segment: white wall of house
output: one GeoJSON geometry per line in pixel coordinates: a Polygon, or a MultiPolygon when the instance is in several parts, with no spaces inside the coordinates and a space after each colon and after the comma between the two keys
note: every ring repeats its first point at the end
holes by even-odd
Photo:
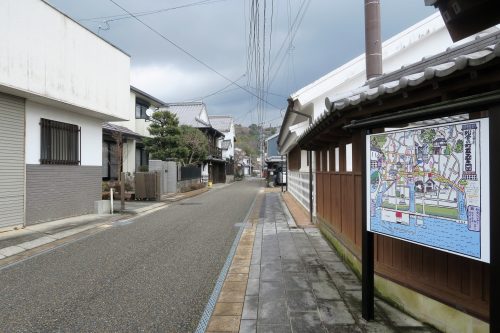
{"type": "MultiPolygon", "coordinates": [[[[48,100],[55,104],[64,105],[76,112],[108,120],[128,119],[128,97],[130,86],[130,57],[41,0],[1,0],[0,5],[0,31],[9,33],[0,33],[0,91],[41,101],[48,100]]],[[[91,157],[90,162],[95,163],[91,157]]]]}
{"type": "Polygon", "coordinates": [[[139,170],[136,170],[135,162],[136,160],[136,140],[130,139],[125,139],[127,140],[123,145],[123,172],[128,172],[132,173],[139,170]]]}
{"type": "Polygon", "coordinates": [[[234,159],[234,150],[235,130],[234,123],[231,123],[230,130],[229,132],[224,132],[224,140],[229,140],[232,142],[227,150],[223,150],[223,154],[222,156],[224,159],[233,157],[234,159]]]}
{"type": "MultiPolygon", "coordinates": [[[[440,14],[437,12],[382,43],[383,63],[383,70],[385,74],[398,69],[405,65],[420,61],[423,57],[433,55],[444,50],[453,44],[440,14]]],[[[366,82],[365,67],[365,55],[362,54],[308,85],[291,95],[299,109],[303,110],[313,105],[313,119],[320,116],[325,110],[325,98],[348,92],[361,86],[366,82]]]]}
{"type": "Polygon", "coordinates": [[[127,109],[128,111],[128,120],[124,121],[114,122],[113,123],[120,126],[123,126],[143,136],[151,137],[151,135],[147,129],[150,125],[150,121],[146,121],[145,119],[136,119],[135,116],[136,100],[137,96],[134,91],[130,91],[129,98],[129,104],[127,109]]]}
{"type": "Polygon", "coordinates": [[[26,164],[40,164],[41,148],[41,132],[40,119],[43,118],[62,122],[77,125],[81,128],[81,166],[102,166],[102,121],[98,119],[69,111],[27,100],[26,103],[26,125],[25,156],[26,164]]]}

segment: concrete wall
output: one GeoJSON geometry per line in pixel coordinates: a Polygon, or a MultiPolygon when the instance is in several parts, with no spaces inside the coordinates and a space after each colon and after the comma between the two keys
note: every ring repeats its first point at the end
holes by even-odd
{"type": "Polygon", "coordinates": [[[1,0],[0,5],[0,31],[9,33],[0,33],[0,90],[23,97],[47,99],[54,103],[67,106],[78,112],[109,120],[129,119],[128,106],[130,87],[130,57],[41,0],[1,0]]]}
{"type": "Polygon", "coordinates": [[[102,130],[101,121],[95,118],[76,113],[31,101],[26,101],[26,152],[25,159],[27,164],[40,164],[41,130],[40,123],[40,119],[43,118],[77,125],[81,127],[81,165],[94,166],[102,166],[102,130]]]}
{"type": "Polygon", "coordinates": [[[101,199],[101,166],[69,166],[47,165],[38,165],[28,164],[26,167],[26,224],[28,225],[61,218],[85,214],[89,214],[94,212],[94,202],[101,199]]]}

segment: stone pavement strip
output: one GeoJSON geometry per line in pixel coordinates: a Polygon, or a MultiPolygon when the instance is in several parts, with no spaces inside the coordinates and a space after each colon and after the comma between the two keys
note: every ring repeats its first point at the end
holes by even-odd
{"type": "Polygon", "coordinates": [[[289,226],[280,194],[267,191],[257,203],[243,232],[230,268],[207,328],[206,332],[305,332],[437,332],[432,328],[427,326],[380,300],[376,300],[375,321],[366,322],[361,315],[361,285],[354,273],[345,265],[316,228],[299,229],[289,226]]]}

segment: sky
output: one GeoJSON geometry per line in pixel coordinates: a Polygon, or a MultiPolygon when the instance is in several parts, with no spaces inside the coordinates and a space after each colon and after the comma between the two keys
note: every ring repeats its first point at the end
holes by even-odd
{"type": "MultiPolygon", "coordinates": [[[[206,104],[209,115],[233,115],[235,123],[247,125],[263,120],[265,126],[280,124],[286,108],[288,96],[364,52],[364,0],[259,0],[259,19],[251,19],[251,0],[44,0],[104,39],[113,44],[131,56],[131,85],[136,87],[167,103],[201,100],[206,104]],[[251,22],[257,23],[260,49],[251,46],[251,22]],[[262,69],[259,77],[264,79],[265,94],[259,94],[256,89],[259,85],[256,80],[256,65],[262,69]],[[136,16],[128,15],[127,11],[136,16]]],[[[382,39],[386,40],[435,12],[435,8],[424,6],[424,0],[381,0],[382,39]]]]}

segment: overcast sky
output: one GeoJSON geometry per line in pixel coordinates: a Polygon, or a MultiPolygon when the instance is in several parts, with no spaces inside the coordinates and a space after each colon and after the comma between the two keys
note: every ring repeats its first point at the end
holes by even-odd
{"type": "MultiPolygon", "coordinates": [[[[109,0],[45,0],[89,29],[120,48],[131,56],[131,84],[136,87],[168,103],[202,99],[206,103],[209,114],[230,114],[234,116],[236,123],[248,124],[257,122],[257,99],[248,93],[256,84],[246,76],[247,66],[250,0],[112,0],[132,13],[158,12],[154,14],[139,16],[142,21],[193,56],[214,70],[209,69],[156,34],[132,17],[124,18],[125,12],[109,0]],[[245,91],[224,78],[236,81],[245,91]]],[[[267,50],[271,49],[270,76],[274,80],[269,88],[268,102],[274,106],[267,105],[265,109],[266,124],[280,124],[287,96],[364,52],[364,23],[363,0],[312,0],[306,8],[307,0],[267,0],[266,21],[266,34],[267,50]],[[301,7],[304,19],[298,18],[295,24],[298,28],[293,41],[293,47],[284,57],[276,58],[281,45],[289,33],[289,29],[301,7]]],[[[433,13],[436,9],[424,6],[424,0],[381,0],[382,40],[387,39],[433,13]]],[[[260,20],[262,30],[263,14],[262,10],[260,20]]],[[[264,0],[260,0],[261,9],[264,5],[264,0]]],[[[287,42],[283,50],[289,50],[287,42]]]]}

